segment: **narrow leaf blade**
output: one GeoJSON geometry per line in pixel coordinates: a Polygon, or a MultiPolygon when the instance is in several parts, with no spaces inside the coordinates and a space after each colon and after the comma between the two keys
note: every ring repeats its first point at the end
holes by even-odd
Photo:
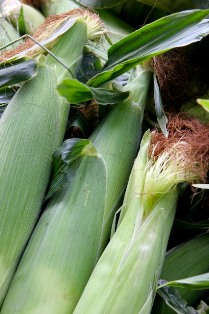
{"type": "Polygon", "coordinates": [[[24,12],[23,6],[21,6],[20,11],[20,13],[18,19],[18,28],[20,35],[23,35],[27,33],[25,25],[25,21],[24,12]]]}
{"type": "Polygon", "coordinates": [[[206,274],[203,274],[187,278],[179,280],[171,281],[165,283],[158,287],[159,290],[161,287],[170,286],[175,287],[188,288],[193,290],[204,289],[208,289],[209,287],[209,273],[204,273],[206,274]]]}

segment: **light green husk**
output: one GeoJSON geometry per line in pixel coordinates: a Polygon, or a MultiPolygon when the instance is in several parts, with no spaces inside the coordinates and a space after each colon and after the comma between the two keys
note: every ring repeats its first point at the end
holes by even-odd
{"type": "Polygon", "coordinates": [[[91,137],[98,153],[98,157],[84,157],[81,162],[71,185],[59,192],[52,198],[38,223],[26,249],[10,288],[2,309],[2,313],[48,313],[53,314],[72,313],[79,299],[91,273],[109,238],[111,226],[114,214],[118,207],[138,148],[140,138],[142,118],[151,76],[150,70],[140,70],[126,88],[132,91],[129,98],[116,106],[108,115],[91,137]]]}
{"type": "Polygon", "coordinates": [[[198,177],[190,171],[188,172],[185,167],[185,161],[181,149],[173,159],[172,153],[176,150],[176,146],[170,151],[165,152],[154,161],[148,155],[148,149],[150,141],[150,135],[148,131],[143,138],[138,156],[135,162],[131,173],[122,208],[122,217],[119,222],[119,226],[97,264],[77,305],[74,314],[88,314],[92,313],[103,314],[109,314],[130,313],[134,314],[143,313],[150,313],[156,292],[157,282],[159,278],[169,237],[175,214],[178,193],[176,187],[179,182],[196,179],[198,177]]]}
{"type": "Polygon", "coordinates": [[[1,160],[0,179],[1,188],[0,193],[1,206],[0,211],[1,220],[0,225],[0,240],[1,244],[0,261],[0,303],[2,303],[10,282],[13,276],[24,247],[39,215],[40,209],[50,172],[51,156],[53,152],[59,144],[57,133],[59,125],[59,117],[57,109],[59,102],[59,98],[55,91],[56,85],[56,76],[49,68],[41,67],[36,78],[24,84],[22,88],[17,92],[10,102],[0,120],[0,156],[1,160]]]}
{"type": "MultiPolygon", "coordinates": [[[[69,106],[65,99],[59,96],[56,90],[57,82],[63,79],[63,76],[72,75],[49,55],[46,60],[46,66],[41,67],[37,76],[33,79],[27,82],[21,87],[7,107],[0,121],[0,155],[1,161],[0,178],[1,182],[0,201],[1,205],[0,212],[1,219],[0,224],[0,240],[1,244],[0,261],[0,305],[3,300],[24,248],[34,227],[39,214],[44,195],[48,182],[51,166],[52,154],[60,145],[65,131],[69,110],[69,106]]],[[[84,19],[78,18],[72,27],[61,37],[52,50],[57,56],[61,58],[74,74],[77,69],[78,62],[81,58],[84,46],[87,41],[88,26],[84,19]],[[59,49],[62,45],[63,49],[59,49]]]]}

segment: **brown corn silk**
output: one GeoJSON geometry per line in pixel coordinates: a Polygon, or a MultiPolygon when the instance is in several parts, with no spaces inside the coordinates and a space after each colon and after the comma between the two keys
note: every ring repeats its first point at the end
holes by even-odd
{"type": "Polygon", "coordinates": [[[169,151],[171,156],[177,162],[179,154],[180,152],[181,156],[181,160],[184,160],[185,164],[185,171],[189,171],[194,173],[202,182],[206,181],[207,174],[209,162],[209,124],[202,124],[199,120],[192,117],[183,113],[173,115],[175,114],[168,114],[169,120],[167,127],[169,134],[167,138],[160,132],[154,131],[152,134],[151,143],[149,153],[155,160],[162,154],[167,151],[169,151]]]}
{"type": "Polygon", "coordinates": [[[207,85],[204,78],[204,72],[206,71],[201,64],[199,60],[194,61],[193,58],[197,59],[196,57],[189,54],[186,47],[179,47],[181,48],[176,48],[157,56],[153,58],[152,66],[155,73],[156,74],[161,92],[161,94],[164,105],[166,105],[168,109],[172,107],[172,110],[178,109],[180,105],[184,102],[189,100],[192,98],[196,98],[206,93],[207,89],[207,85]]]}

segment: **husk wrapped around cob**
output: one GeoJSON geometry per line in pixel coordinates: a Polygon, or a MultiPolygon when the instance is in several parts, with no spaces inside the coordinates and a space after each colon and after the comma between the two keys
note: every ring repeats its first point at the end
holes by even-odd
{"type": "Polygon", "coordinates": [[[151,73],[150,69],[142,69],[141,67],[134,71],[131,81],[124,89],[130,90],[129,98],[116,106],[94,132],[90,138],[95,146],[97,153],[93,157],[85,156],[81,161],[71,184],[53,196],[40,219],[29,242],[10,288],[2,309],[2,313],[48,313],[53,314],[72,313],[79,299],[95,265],[109,238],[111,226],[114,214],[119,206],[139,144],[144,107],[146,103],[151,73]]]}
{"type": "MultiPolygon", "coordinates": [[[[0,121],[0,157],[1,161],[0,176],[1,189],[0,194],[0,240],[1,244],[0,265],[0,304],[2,303],[23,251],[38,218],[49,178],[53,153],[61,144],[65,130],[70,106],[64,98],[58,95],[56,90],[57,84],[64,77],[76,72],[78,63],[81,58],[84,46],[90,33],[93,37],[92,27],[95,26],[94,22],[88,29],[88,13],[80,11],[72,15],[64,15],[64,22],[72,20],[73,26],[55,41],[52,51],[65,62],[66,66],[71,69],[71,73],[50,56],[47,56],[45,64],[41,66],[37,75],[34,79],[24,83],[9,103],[0,121]],[[61,45],[65,49],[60,49],[61,45]],[[70,49],[72,53],[68,54],[70,49]]],[[[26,46],[31,54],[40,52],[40,47],[31,42],[27,43],[14,51],[5,53],[1,57],[5,62],[14,58],[20,55],[24,55],[26,46]]],[[[51,23],[45,25],[45,30],[56,30],[56,21],[63,23],[63,16],[59,16],[52,19],[51,23]]],[[[98,18],[96,16],[95,36],[97,37],[98,18]]]]}
{"type": "Polygon", "coordinates": [[[123,313],[150,313],[156,292],[157,282],[159,278],[165,254],[167,243],[174,218],[178,195],[177,184],[185,181],[192,182],[204,180],[208,169],[208,160],[209,156],[208,143],[209,127],[202,125],[196,120],[181,117],[171,117],[168,127],[169,133],[168,139],[158,132],[147,132],[143,138],[138,156],[133,167],[126,192],[118,227],[114,235],[97,264],[78,303],[74,313],[78,314],[102,313],[100,314],[112,313],[116,314],[123,313]]]}

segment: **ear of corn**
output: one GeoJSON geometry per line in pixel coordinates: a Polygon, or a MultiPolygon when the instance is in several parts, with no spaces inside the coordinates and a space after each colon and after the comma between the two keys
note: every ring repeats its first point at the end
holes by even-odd
{"type": "Polygon", "coordinates": [[[116,236],[112,238],[110,243],[98,263],[78,303],[74,313],[92,313],[92,312],[105,314],[110,313],[120,313],[124,310],[124,313],[150,313],[154,299],[157,282],[162,265],[159,261],[162,260],[167,245],[168,237],[173,221],[174,217],[176,201],[176,191],[172,191],[169,195],[163,196],[155,207],[153,212],[139,230],[133,229],[134,223],[139,221],[141,217],[137,217],[132,213],[139,205],[137,201],[132,206],[132,212],[124,219],[119,228],[116,236]],[[168,211],[167,204],[172,203],[173,205],[168,211]],[[124,226],[125,224],[126,232],[124,232],[124,226]],[[135,239],[132,238],[134,233],[135,239]]]}
{"type": "Polygon", "coordinates": [[[154,207],[152,212],[146,220],[147,213],[143,211],[142,199],[145,182],[145,175],[147,160],[147,151],[150,137],[148,132],[141,144],[139,155],[134,166],[127,190],[131,195],[129,200],[123,204],[129,209],[120,224],[118,229],[99,260],[81,297],[74,312],[75,314],[90,313],[149,313],[153,302],[157,281],[162,265],[159,261],[161,260],[167,245],[168,236],[174,218],[177,193],[175,189],[166,195],[161,197],[154,207]],[[172,204],[169,209],[167,204],[172,204]],[[137,210],[141,207],[141,211],[137,210]],[[147,258],[152,255],[152,258],[147,258]]]}
{"type": "Polygon", "coordinates": [[[57,134],[57,130],[59,126],[59,118],[57,110],[57,106],[59,102],[59,98],[55,91],[56,85],[56,75],[49,69],[41,66],[38,76],[25,84],[15,95],[6,109],[0,121],[1,148],[0,153],[1,157],[0,182],[1,186],[0,197],[1,202],[0,213],[1,218],[0,229],[1,255],[0,253],[0,300],[2,302],[25,245],[38,217],[49,175],[51,162],[51,155],[59,143],[57,134]],[[45,97],[41,97],[44,93],[45,97]]]}
{"type": "Polygon", "coordinates": [[[41,217],[29,242],[10,288],[2,309],[2,314],[10,312],[33,313],[72,313],[78,301],[90,275],[109,238],[111,225],[115,211],[119,205],[139,143],[143,113],[147,95],[151,74],[150,70],[140,70],[127,88],[133,91],[129,98],[116,106],[109,114],[90,138],[98,151],[98,158],[90,159],[83,158],[72,184],[56,194],[52,198],[45,211],[41,217]],[[42,288],[40,290],[40,279],[42,288]]]}
{"type": "MultiPolygon", "coordinates": [[[[0,214],[1,218],[0,225],[0,240],[1,244],[0,265],[0,303],[2,303],[24,248],[33,229],[40,212],[41,205],[48,182],[50,171],[53,152],[61,143],[66,125],[69,106],[65,100],[59,96],[56,90],[57,83],[64,73],[70,75],[66,69],[56,64],[56,61],[47,57],[46,66],[41,67],[37,76],[33,79],[25,83],[14,96],[6,109],[0,121],[0,157],[1,161],[0,176],[1,191],[0,192],[0,214]]],[[[87,23],[82,18],[78,18],[73,27],[66,32],[57,43],[60,48],[61,42],[65,48],[59,55],[69,67],[81,57],[82,51],[87,40],[87,23]],[[73,49],[72,54],[68,53],[70,48],[73,49]]],[[[73,72],[75,68],[71,67],[73,72]]]]}
{"type": "Polygon", "coordinates": [[[185,181],[190,182],[202,179],[202,175],[207,173],[208,167],[207,157],[209,158],[207,141],[209,129],[195,120],[190,121],[191,128],[187,127],[184,135],[180,132],[181,126],[185,127],[186,120],[178,118],[172,118],[169,124],[169,135],[167,139],[161,134],[153,132],[150,140],[149,132],[144,135],[139,153],[131,173],[122,209],[123,214],[116,231],[97,264],[74,311],[75,314],[106,313],[150,313],[156,292],[157,283],[159,278],[169,236],[174,219],[178,195],[177,184],[185,181]],[[205,137],[202,143],[196,142],[194,138],[199,138],[203,133],[205,137]],[[206,159],[202,162],[203,153],[206,159]]]}

